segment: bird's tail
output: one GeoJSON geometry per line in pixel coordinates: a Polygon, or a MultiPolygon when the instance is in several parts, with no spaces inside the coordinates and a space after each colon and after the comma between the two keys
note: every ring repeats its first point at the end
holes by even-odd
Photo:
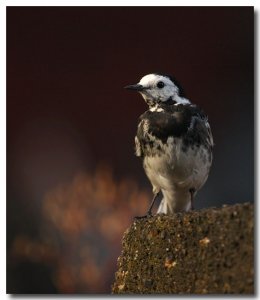
{"type": "Polygon", "coordinates": [[[163,199],[162,199],[156,214],[164,213],[162,214],[172,214],[176,212],[187,211],[191,210],[191,196],[189,192],[190,191],[185,190],[173,191],[168,191],[162,190],[163,195],[163,199]]]}
{"type": "Polygon", "coordinates": [[[167,204],[167,203],[164,199],[164,197],[161,201],[161,202],[157,211],[157,214],[163,213],[164,214],[169,214],[170,209],[167,204]]]}

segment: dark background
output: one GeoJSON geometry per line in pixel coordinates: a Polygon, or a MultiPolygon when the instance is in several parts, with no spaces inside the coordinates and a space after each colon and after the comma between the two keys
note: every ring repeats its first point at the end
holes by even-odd
{"type": "MultiPolygon", "coordinates": [[[[32,258],[32,252],[39,253],[38,245],[43,245],[39,238],[46,237],[43,203],[47,193],[60,186],[69,186],[77,174],[91,174],[84,182],[89,182],[101,164],[105,164],[108,172],[113,173],[114,185],[129,177],[148,198],[152,196],[150,185],[142,169],[141,162],[134,155],[134,139],[138,118],[147,108],[140,95],[125,91],[123,87],[128,84],[137,83],[142,76],[154,72],[160,72],[174,75],[183,86],[188,99],[202,107],[208,115],[215,142],[213,165],[207,182],[196,198],[195,208],[201,208],[254,200],[254,7],[196,7],[98,7],[7,7],[7,216],[7,292],[12,293],[53,293],[74,292],[109,293],[116,266],[116,257],[120,252],[121,231],[116,239],[113,260],[107,268],[109,274],[103,287],[88,284],[78,287],[76,278],[74,287],[65,283],[71,281],[66,270],[62,273],[60,284],[55,281],[56,268],[51,259],[32,258]]],[[[126,217],[130,225],[133,214],[133,199],[129,198],[126,217]]],[[[90,242],[106,250],[107,244],[101,245],[100,239],[90,242]]],[[[65,260],[70,260],[70,269],[74,266],[76,252],[72,259],[69,254],[65,260]]],[[[108,212],[123,199],[119,199],[112,205],[106,203],[108,212]]],[[[92,229],[102,221],[96,217],[97,224],[87,230],[91,236],[92,229]]],[[[90,241],[87,237],[78,239],[84,244],[90,241]]],[[[93,211],[95,216],[99,216],[99,205],[93,211]]],[[[73,239],[66,243],[67,248],[74,244],[73,239]]],[[[65,237],[58,231],[58,241],[65,237]]],[[[77,217],[72,217],[71,223],[75,224],[77,217]]],[[[92,276],[84,273],[85,279],[92,276]]],[[[125,224],[122,231],[129,225],[125,224]]]]}

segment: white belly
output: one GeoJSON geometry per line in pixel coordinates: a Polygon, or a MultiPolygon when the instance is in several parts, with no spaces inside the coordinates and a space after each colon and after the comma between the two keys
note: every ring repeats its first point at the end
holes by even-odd
{"type": "Polygon", "coordinates": [[[212,159],[205,147],[201,146],[199,147],[189,148],[184,152],[182,149],[182,143],[180,139],[170,137],[165,145],[162,146],[162,150],[158,155],[148,156],[144,157],[144,168],[146,173],[152,184],[155,193],[161,190],[164,196],[162,203],[165,202],[169,207],[166,213],[182,210],[189,210],[190,206],[190,194],[189,190],[193,188],[197,191],[201,188],[207,179],[212,160],[212,159]]]}

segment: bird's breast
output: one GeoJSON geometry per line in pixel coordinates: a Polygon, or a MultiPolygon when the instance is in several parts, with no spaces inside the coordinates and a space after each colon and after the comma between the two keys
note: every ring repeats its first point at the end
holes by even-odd
{"type": "Polygon", "coordinates": [[[212,161],[212,156],[211,151],[202,145],[192,145],[186,146],[182,138],[177,138],[169,137],[166,143],[164,144],[159,141],[153,141],[161,147],[155,150],[155,148],[150,145],[146,147],[146,152],[144,156],[143,164],[148,177],[153,179],[162,188],[167,185],[169,181],[177,185],[183,186],[194,186],[198,188],[204,183],[208,175],[212,161]]]}

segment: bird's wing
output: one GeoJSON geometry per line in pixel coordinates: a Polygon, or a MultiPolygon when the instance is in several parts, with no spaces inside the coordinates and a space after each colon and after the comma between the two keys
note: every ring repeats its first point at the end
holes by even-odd
{"type": "Polygon", "coordinates": [[[143,153],[140,141],[138,137],[139,136],[135,136],[135,153],[137,157],[142,157],[143,155],[143,153]]]}
{"type": "Polygon", "coordinates": [[[208,120],[205,124],[205,125],[207,129],[208,134],[207,141],[208,145],[212,148],[214,145],[213,137],[211,129],[208,120]]]}
{"type": "Polygon", "coordinates": [[[193,115],[191,118],[190,124],[187,132],[187,136],[190,138],[191,136],[193,140],[203,144],[204,145],[208,148],[212,149],[213,145],[214,145],[213,138],[210,126],[208,121],[206,117],[198,114],[197,115],[193,115]]]}

